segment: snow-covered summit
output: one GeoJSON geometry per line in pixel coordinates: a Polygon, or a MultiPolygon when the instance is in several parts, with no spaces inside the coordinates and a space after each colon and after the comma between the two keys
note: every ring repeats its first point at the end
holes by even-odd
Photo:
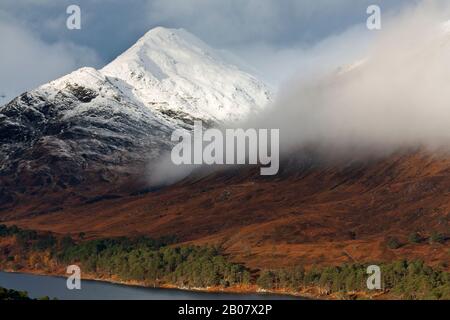
{"type": "Polygon", "coordinates": [[[268,87],[253,76],[241,70],[201,40],[183,29],[169,29],[160,27],[151,30],[140,39],[133,46],[99,72],[112,79],[118,79],[123,81],[132,88],[131,93],[133,97],[154,111],[173,114],[179,112],[196,118],[221,122],[235,121],[246,117],[264,107],[270,100],[270,91],[268,87]]]}

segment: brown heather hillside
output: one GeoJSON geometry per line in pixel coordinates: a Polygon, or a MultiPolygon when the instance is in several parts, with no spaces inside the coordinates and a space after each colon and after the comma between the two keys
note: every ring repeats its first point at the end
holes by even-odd
{"type": "Polygon", "coordinates": [[[69,190],[64,194],[48,192],[36,198],[26,194],[18,195],[16,201],[0,210],[0,218],[5,223],[31,229],[48,230],[63,234],[85,232],[88,238],[123,235],[128,236],[142,234],[154,237],[174,234],[181,243],[210,244],[221,244],[233,260],[255,268],[290,266],[298,264],[311,265],[333,265],[350,262],[390,261],[401,258],[422,259],[433,265],[450,265],[450,157],[432,156],[422,152],[399,154],[377,161],[336,166],[293,160],[283,163],[279,175],[272,177],[261,177],[257,168],[235,168],[214,173],[194,175],[175,185],[152,192],[130,195],[137,187],[119,186],[116,191],[105,194],[106,186],[89,186],[89,191],[69,190]],[[434,233],[446,234],[447,240],[443,243],[429,243],[429,236],[434,233]],[[423,240],[419,243],[412,243],[407,239],[412,232],[418,232],[423,240]],[[402,246],[394,250],[388,243],[394,236],[402,246]]]}

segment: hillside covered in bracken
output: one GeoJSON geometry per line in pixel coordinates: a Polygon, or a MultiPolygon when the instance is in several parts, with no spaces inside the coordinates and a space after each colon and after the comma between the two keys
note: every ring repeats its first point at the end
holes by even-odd
{"type": "Polygon", "coordinates": [[[2,211],[3,222],[33,229],[53,231],[62,234],[77,234],[82,231],[89,238],[109,236],[130,236],[139,234],[153,237],[174,236],[178,243],[207,244],[220,244],[234,260],[256,268],[302,265],[335,265],[347,262],[391,261],[400,258],[412,258],[421,259],[432,265],[449,265],[450,176],[450,158],[415,151],[395,154],[383,159],[335,165],[292,158],[282,163],[280,175],[273,177],[260,177],[257,168],[227,168],[213,172],[200,170],[177,184],[156,190],[141,190],[141,192],[104,194],[76,203],[72,198],[56,209],[53,204],[58,195],[50,193],[35,203],[19,203],[2,211]]]}

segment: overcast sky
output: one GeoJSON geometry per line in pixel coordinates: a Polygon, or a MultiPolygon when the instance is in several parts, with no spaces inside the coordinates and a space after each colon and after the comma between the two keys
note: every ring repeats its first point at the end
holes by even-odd
{"type": "Polygon", "coordinates": [[[297,70],[305,72],[321,63],[353,59],[350,50],[356,57],[370,40],[373,33],[365,28],[367,7],[371,4],[379,4],[383,14],[389,15],[416,1],[406,0],[239,0],[78,0],[0,0],[0,96],[5,93],[9,98],[83,66],[101,67],[128,48],[147,31],[156,26],[186,29],[214,47],[231,51],[246,61],[256,69],[264,80],[276,86],[297,70]],[[80,5],[82,12],[82,30],[68,30],[66,26],[66,7],[71,4],[80,5]],[[343,38],[355,39],[351,49],[343,38]]]}

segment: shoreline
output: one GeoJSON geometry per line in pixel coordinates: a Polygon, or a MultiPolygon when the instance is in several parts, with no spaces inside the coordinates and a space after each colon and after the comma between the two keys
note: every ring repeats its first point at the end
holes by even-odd
{"type": "MultiPolygon", "coordinates": [[[[299,300],[311,300],[315,299],[322,300],[327,299],[327,296],[322,296],[316,295],[306,292],[290,292],[286,290],[267,290],[259,288],[255,285],[251,285],[239,287],[208,287],[204,288],[200,287],[182,287],[172,284],[165,284],[158,286],[151,286],[139,281],[129,281],[111,278],[98,277],[98,275],[86,274],[81,277],[81,280],[93,281],[139,288],[150,289],[174,290],[197,293],[208,293],[212,294],[216,293],[242,295],[250,294],[259,295],[273,295],[299,298],[299,300]]],[[[44,271],[27,270],[23,271],[17,271],[10,269],[0,269],[0,272],[19,274],[41,276],[45,276],[61,278],[67,278],[68,276],[64,274],[44,271]]],[[[328,299],[332,299],[332,297],[328,295],[328,299]]],[[[11,290],[15,288],[7,288],[11,290]]]]}

